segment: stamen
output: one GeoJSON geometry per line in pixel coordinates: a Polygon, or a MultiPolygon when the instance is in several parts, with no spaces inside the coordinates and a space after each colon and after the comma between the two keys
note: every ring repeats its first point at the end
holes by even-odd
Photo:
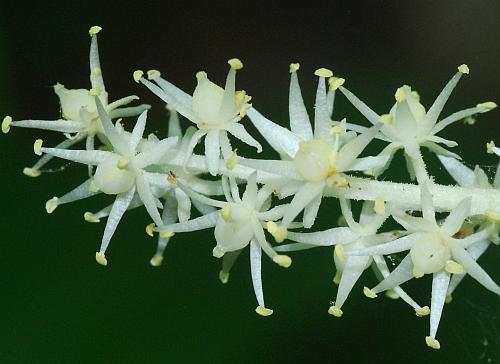
{"type": "Polygon", "coordinates": [[[256,313],[264,317],[269,316],[273,314],[273,310],[267,308],[263,306],[258,306],[255,310],[256,313]]]}
{"type": "Polygon", "coordinates": [[[196,73],[196,77],[198,81],[199,81],[204,78],[207,78],[207,73],[204,71],[200,71],[196,73]]]}
{"type": "Polygon", "coordinates": [[[465,272],[464,267],[460,264],[452,260],[447,260],[446,262],[445,269],[448,273],[455,274],[461,274],[465,272]]]}
{"type": "Polygon", "coordinates": [[[176,234],[171,230],[164,230],[160,232],[160,237],[163,238],[170,238],[174,236],[176,234]]]}
{"type": "Polygon", "coordinates": [[[237,58],[233,58],[229,60],[228,59],[228,64],[230,65],[232,69],[237,70],[239,70],[243,68],[243,63],[237,58]]]}
{"type": "Polygon", "coordinates": [[[35,178],[40,176],[42,172],[40,170],[34,169],[27,167],[26,166],[23,170],[23,174],[24,174],[27,176],[35,178]]]}
{"type": "Polygon", "coordinates": [[[173,172],[171,172],[167,174],[167,180],[171,185],[175,185],[177,184],[177,180],[175,174],[174,176],[173,172]]]}
{"type": "Polygon", "coordinates": [[[453,298],[452,294],[448,294],[445,298],[445,302],[446,304],[450,304],[453,300],[453,298]]]}
{"type": "Polygon", "coordinates": [[[335,317],[339,318],[343,315],[343,311],[338,307],[336,306],[332,306],[328,309],[328,313],[331,315],[335,316],[335,317]]]}
{"type": "Polygon", "coordinates": [[[96,182],[94,181],[96,180],[92,180],[89,185],[89,191],[95,193],[99,192],[99,187],[98,187],[96,182]]]}
{"type": "Polygon", "coordinates": [[[45,207],[48,214],[51,214],[58,206],[58,197],[53,197],[46,202],[45,207]]]}
{"type": "Polygon", "coordinates": [[[490,101],[482,103],[476,105],[476,107],[482,109],[480,112],[482,113],[487,112],[496,108],[497,106],[498,105],[494,102],[490,101]]]}
{"type": "Polygon", "coordinates": [[[10,127],[13,121],[11,116],[5,116],[2,122],[1,127],[3,133],[6,134],[10,131],[10,127]]]}
{"type": "Polygon", "coordinates": [[[98,264],[105,266],[107,265],[107,260],[105,256],[104,252],[96,252],[96,254],[95,258],[98,264]]]}
{"type": "Polygon", "coordinates": [[[102,29],[102,27],[98,26],[92,26],[89,30],[89,34],[91,37],[99,33],[102,29]]]}
{"type": "Polygon", "coordinates": [[[231,157],[227,160],[226,164],[226,168],[230,170],[234,169],[238,162],[238,160],[237,149],[236,149],[232,151],[232,153],[231,157]]]}
{"type": "Polygon", "coordinates": [[[366,297],[373,299],[373,298],[377,298],[378,296],[374,291],[365,286],[363,289],[363,292],[366,297]]]}
{"type": "Polygon", "coordinates": [[[294,73],[298,71],[300,67],[300,64],[298,63],[291,63],[289,69],[290,73],[294,73]]]}
{"type": "Polygon", "coordinates": [[[344,245],[342,244],[339,244],[335,245],[334,251],[337,256],[337,257],[343,261],[347,260],[346,259],[344,245]]]}
{"type": "Polygon", "coordinates": [[[219,280],[220,280],[222,284],[227,284],[229,280],[229,276],[230,276],[229,272],[227,272],[223,270],[222,269],[219,273],[219,280]]]}
{"type": "Polygon", "coordinates": [[[423,277],[424,275],[424,273],[416,268],[417,267],[413,267],[413,273],[414,277],[418,279],[419,278],[423,277]]]}
{"type": "Polygon", "coordinates": [[[90,212],[85,212],[84,215],[85,222],[86,221],[90,223],[99,223],[100,221],[100,219],[94,214],[90,212]]]}
{"type": "Polygon", "coordinates": [[[146,226],[145,230],[148,236],[149,235],[151,237],[155,236],[154,235],[154,231],[155,225],[154,223],[151,223],[146,226]]]}
{"type": "Polygon", "coordinates": [[[97,88],[91,88],[89,91],[89,95],[92,96],[99,96],[101,93],[101,89],[96,87],[97,88]]]}
{"type": "Polygon", "coordinates": [[[314,73],[315,75],[320,77],[329,78],[333,76],[333,72],[330,70],[326,68],[318,68],[314,73]]]}
{"type": "Polygon", "coordinates": [[[430,336],[427,336],[425,339],[427,346],[430,346],[428,347],[438,350],[436,349],[440,349],[440,345],[439,341],[438,341],[434,338],[430,336]]]}
{"type": "Polygon", "coordinates": [[[157,267],[161,266],[161,265],[163,261],[163,256],[158,254],[156,254],[151,258],[150,263],[152,266],[157,267]]]}
{"type": "Polygon", "coordinates": [[[399,103],[403,102],[406,98],[406,96],[405,92],[403,88],[405,86],[401,86],[403,87],[398,88],[395,94],[395,98],[398,103],[399,103]]]}
{"type": "Polygon", "coordinates": [[[330,77],[328,80],[329,91],[335,91],[345,83],[345,79],[344,78],[334,77],[330,77]]]}
{"type": "Polygon", "coordinates": [[[421,317],[422,317],[426,316],[430,314],[430,310],[428,306],[423,306],[423,307],[415,309],[416,316],[421,317]]]}
{"type": "Polygon", "coordinates": [[[145,73],[141,70],[137,70],[133,72],[133,78],[136,83],[139,83],[140,80],[144,74],[145,73]]]}
{"type": "Polygon", "coordinates": [[[283,242],[286,238],[288,234],[288,229],[284,226],[279,226],[273,221],[268,221],[267,224],[267,228],[268,232],[272,235],[277,243],[279,243],[283,242]]]}
{"type": "Polygon", "coordinates": [[[158,70],[152,69],[147,71],[147,76],[149,80],[153,80],[161,76],[161,74],[158,70]]]}
{"type": "Polygon", "coordinates": [[[394,117],[392,115],[388,114],[384,114],[380,116],[379,121],[384,124],[393,124],[394,122],[394,117]]]}
{"type": "Polygon", "coordinates": [[[392,289],[390,289],[385,292],[385,296],[390,299],[396,300],[400,298],[400,296],[392,289]]]}
{"type": "Polygon", "coordinates": [[[276,255],[273,257],[273,261],[280,266],[286,268],[290,267],[292,261],[290,257],[286,255],[276,255]]]}
{"type": "Polygon", "coordinates": [[[42,155],[42,151],[41,149],[43,144],[43,140],[42,139],[38,139],[34,142],[33,149],[35,154],[40,156],[42,155]]]}
{"type": "Polygon", "coordinates": [[[217,246],[215,246],[212,251],[212,255],[216,258],[222,258],[224,255],[226,253],[217,246]]]}
{"type": "Polygon", "coordinates": [[[465,64],[461,64],[463,65],[458,66],[458,68],[457,68],[460,73],[465,74],[469,74],[470,71],[468,66],[465,64]]]}
{"type": "Polygon", "coordinates": [[[337,270],[335,275],[333,279],[333,283],[338,285],[340,283],[341,277],[341,272],[338,270],[337,270]]]}

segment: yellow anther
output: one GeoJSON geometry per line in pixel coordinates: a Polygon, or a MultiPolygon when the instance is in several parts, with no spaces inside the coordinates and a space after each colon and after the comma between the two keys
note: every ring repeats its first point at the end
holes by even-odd
{"type": "Polygon", "coordinates": [[[231,221],[231,209],[229,205],[227,204],[223,206],[221,210],[221,217],[227,222],[231,221]]]}
{"type": "Polygon", "coordinates": [[[3,133],[6,134],[10,131],[10,127],[13,121],[11,116],[5,116],[2,122],[1,127],[3,133]]]}
{"type": "Polygon", "coordinates": [[[41,156],[42,154],[42,150],[43,140],[41,139],[37,139],[34,143],[33,149],[35,154],[41,156]]]}
{"type": "Polygon", "coordinates": [[[463,65],[458,66],[458,68],[457,68],[460,73],[465,74],[469,74],[470,71],[469,67],[465,64],[461,64],[463,65]]]}
{"type": "Polygon", "coordinates": [[[300,67],[300,64],[298,63],[291,63],[289,69],[290,73],[294,73],[298,71],[300,67]]]}
{"type": "Polygon", "coordinates": [[[339,259],[344,260],[346,259],[345,253],[345,249],[343,244],[339,244],[335,245],[334,251],[336,255],[339,259]]]}
{"type": "Polygon", "coordinates": [[[431,348],[436,349],[440,349],[440,345],[439,341],[434,338],[430,336],[427,336],[425,339],[426,344],[431,348]]]}
{"type": "Polygon", "coordinates": [[[279,243],[283,242],[286,239],[288,232],[287,228],[283,226],[279,226],[273,221],[268,221],[267,224],[267,229],[270,234],[274,237],[276,242],[279,243]]]}
{"type": "Polygon", "coordinates": [[[46,202],[45,207],[48,214],[51,214],[58,206],[58,197],[53,197],[46,202]]]}
{"type": "Polygon", "coordinates": [[[452,294],[447,294],[449,295],[446,295],[445,299],[445,303],[448,304],[449,304],[453,301],[453,297],[452,294]]]}
{"type": "Polygon", "coordinates": [[[120,157],[119,162],[118,160],[117,167],[120,169],[126,169],[128,167],[129,163],[129,159],[125,157],[120,157]]]}
{"type": "Polygon", "coordinates": [[[366,297],[371,298],[377,298],[378,296],[374,291],[365,286],[363,289],[363,292],[366,297]]]}
{"type": "Polygon", "coordinates": [[[92,180],[89,185],[89,191],[95,193],[99,192],[99,187],[98,187],[96,182],[94,181],[96,180],[92,180]]]}
{"type": "Polygon", "coordinates": [[[488,154],[494,154],[494,149],[496,146],[494,142],[492,141],[490,141],[490,142],[486,144],[486,149],[488,154]]]}
{"type": "Polygon", "coordinates": [[[398,88],[395,94],[395,98],[398,103],[402,102],[406,99],[406,95],[405,92],[403,88],[405,86],[398,88]]]}
{"type": "Polygon", "coordinates": [[[477,118],[473,116],[470,116],[466,117],[463,121],[465,124],[470,125],[474,125],[476,123],[477,119],[477,118]]]}
{"type": "Polygon", "coordinates": [[[154,231],[155,225],[154,223],[151,223],[147,225],[145,229],[147,235],[149,235],[151,237],[155,236],[154,235],[154,231]]]}
{"type": "Polygon", "coordinates": [[[161,75],[160,71],[153,69],[147,71],[147,76],[149,80],[151,80],[160,77],[161,75]]]}
{"type": "Polygon", "coordinates": [[[333,283],[337,284],[337,286],[340,282],[342,274],[341,273],[339,270],[337,270],[333,279],[333,283]]]}
{"type": "Polygon", "coordinates": [[[171,230],[164,230],[162,231],[161,231],[159,235],[160,235],[161,238],[170,238],[174,236],[176,234],[171,230]]]}
{"type": "Polygon", "coordinates": [[[331,315],[335,316],[335,317],[339,318],[343,315],[343,311],[338,307],[336,306],[332,306],[328,309],[328,313],[331,315]]]}
{"type": "Polygon", "coordinates": [[[230,65],[232,69],[237,70],[239,70],[243,68],[243,63],[237,58],[233,58],[228,60],[228,64],[230,65]]]}
{"type": "Polygon", "coordinates": [[[170,173],[168,174],[167,175],[167,180],[171,185],[175,185],[177,184],[177,180],[175,176],[171,173],[170,173]]]}
{"type": "Polygon", "coordinates": [[[385,203],[383,199],[379,197],[375,199],[374,208],[374,210],[376,214],[381,215],[385,214],[385,203]]]}
{"type": "Polygon", "coordinates": [[[273,257],[273,261],[280,266],[286,268],[290,267],[292,261],[290,257],[286,255],[284,255],[278,254],[280,255],[276,255],[273,257]]]}
{"type": "Polygon", "coordinates": [[[413,267],[413,273],[414,277],[418,279],[419,278],[423,277],[424,275],[424,273],[416,268],[417,267],[413,267]]]}
{"type": "Polygon", "coordinates": [[[100,221],[101,220],[92,213],[90,212],[85,212],[84,215],[85,222],[86,221],[90,223],[99,223],[100,221]]]}
{"type": "Polygon", "coordinates": [[[462,274],[465,272],[464,267],[460,264],[452,260],[447,260],[445,265],[445,269],[448,273],[455,274],[462,274]]]}
{"type": "Polygon", "coordinates": [[[32,178],[38,177],[41,175],[41,171],[36,169],[28,168],[30,167],[25,167],[23,170],[23,174],[27,175],[25,176],[34,177],[32,178]]]}
{"type": "Polygon", "coordinates": [[[256,306],[255,312],[261,316],[265,316],[263,317],[269,316],[273,314],[273,310],[267,308],[263,306],[258,306],[257,308],[256,306]]]}
{"type": "Polygon", "coordinates": [[[196,76],[197,80],[201,80],[202,79],[207,78],[207,73],[204,71],[200,71],[196,73],[196,76]]]}
{"type": "Polygon", "coordinates": [[[221,249],[220,250],[219,246],[215,246],[212,251],[212,255],[216,258],[222,258],[224,256],[225,252],[221,249]]]}
{"type": "Polygon", "coordinates": [[[101,93],[101,89],[99,88],[91,88],[89,91],[89,95],[94,96],[99,96],[101,93]]]}
{"type": "Polygon", "coordinates": [[[428,306],[424,306],[420,308],[416,308],[415,311],[416,316],[421,317],[428,316],[430,314],[430,310],[428,306]]]}
{"type": "Polygon", "coordinates": [[[334,77],[330,77],[328,80],[329,91],[335,91],[345,83],[345,79],[344,78],[334,77]]]}
{"type": "Polygon", "coordinates": [[[414,98],[419,102],[420,102],[420,96],[418,92],[416,91],[411,91],[411,96],[412,94],[414,98]]]}
{"type": "Polygon", "coordinates": [[[227,284],[229,280],[229,276],[230,276],[229,272],[222,270],[220,270],[219,275],[219,280],[220,280],[222,284],[227,284]]]}
{"type": "MultiPolygon", "coordinates": [[[[346,188],[350,187],[350,185],[346,178],[342,177],[337,177],[339,178],[335,178],[332,182],[332,186],[338,188],[346,188]]],[[[336,173],[336,169],[334,168],[330,168],[329,172],[329,176],[333,175],[336,173]]]]}
{"type": "Polygon", "coordinates": [[[316,76],[328,78],[333,76],[333,72],[330,70],[326,68],[318,68],[314,73],[316,76]]]}
{"type": "Polygon", "coordinates": [[[392,289],[390,289],[386,291],[385,294],[386,297],[395,300],[400,298],[400,296],[392,289]]]}
{"type": "Polygon", "coordinates": [[[139,83],[140,80],[144,74],[145,73],[141,70],[137,70],[133,72],[133,78],[136,83],[139,83]]]}
{"type": "Polygon", "coordinates": [[[99,33],[102,29],[102,27],[98,26],[92,26],[89,30],[89,34],[91,37],[99,33]]]}
{"type": "Polygon", "coordinates": [[[230,170],[234,169],[238,162],[238,160],[237,149],[236,149],[232,151],[232,155],[231,156],[226,162],[226,168],[230,170]]]}
{"type": "Polygon", "coordinates": [[[490,221],[496,223],[500,223],[500,213],[496,211],[489,209],[485,211],[485,217],[490,221]]]}
{"type": "Polygon", "coordinates": [[[388,114],[384,114],[380,116],[379,121],[384,124],[393,124],[394,122],[394,117],[392,115],[388,114]]]}
{"type": "Polygon", "coordinates": [[[151,258],[150,263],[152,266],[157,267],[161,266],[161,265],[163,261],[163,256],[159,255],[160,254],[156,254],[151,258]]]}
{"type": "Polygon", "coordinates": [[[482,113],[487,112],[496,108],[497,106],[498,105],[494,102],[490,101],[482,103],[476,105],[476,107],[477,107],[484,110],[479,111],[482,113]]]}
{"type": "Polygon", "coordinates": [[[107,265],[107,260],[105,256],[104,252],[96,252],[95,258],[98,264],[105,266],[107,265]]]}
{"type": "Polygon", "coordinates": [[[341,127],[337,125],[337,126],[332,127],[330,130],[331,134],[340,134],[344,133],[345,129],[341,127]]]}

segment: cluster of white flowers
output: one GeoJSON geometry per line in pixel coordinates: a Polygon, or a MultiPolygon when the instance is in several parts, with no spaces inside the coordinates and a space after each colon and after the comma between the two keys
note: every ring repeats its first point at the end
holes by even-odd
{"type": "MultiPolygon", "coordinates": [[[[59,98],[62,118],[58,120],[13,120],[9,115],[2,120],[2,131],[7,134],[12,127],[34,128],[61,132],[66,138],[53,148],[45,147],[41,138],[34,142],[34,153],[43,157],[23,172],[30,177],[40,177],[45,165],[54,157],[88,165],[88,179],[68,193],[47,200],[46,213],[52,213],[59,205],[84,199],[102,193],[116,196],[113,204],[95,213],[85,212],[85,221],[95,224],[108,217],[96,261],[107,266],[106,249],[125,211],[144,206],[152,221],[145,229],[148,235],[158,234],[157,249],[150,263],[154,266],[161,265],[166,246],[176,234],[215,227],[213,256],[223,260],[219,276],[222,283],[228,283],[231,266],[249,244],[252,281],[258,305],[255,312],[265,317],[274,312],[265,305],[261,274],[262,251],[278,265],[287,269],[293,262],[288,252],[333,245],[338,291],[328,313],[338,318],[350,292],[364,271],[371,265],[379,282],[374,288],[364,287],[364,294],[372,299],[385,290],[390,298],[401,298],[413,308],[417,316],[430,316],[430,334],[424,339],[430,348],[440,349],[436,335],[443,308],[466,273],[496,295],[500,295],[500,288],[476,261],[490,245],[500,244],[500,166],[492,182],[479,166],[472,170],[462,163],[460,156],[442,147],[455,147],[457,143],[435,135],[451,124],[495,109],[496,103],[484,102],[439,120],[440,113],[454,88],[469,68],[462,64],[427,111],[420,101],[418,93],[405,85],[396,90],[394,105],[387,114],[379,115],[343,86],[346,81],[324,68],[317,69],[318,84],[312,126],[302,97],[298,79],[299,63],[290,64],[289,113],[290,129],[266,118],[250,104],[251,97],[235,88],[236,71],[243,69],[242,61],[235,58],[228,61],[230,67],[224,89],[213,83],[203,71],[196,73],[197,85],[192,96],[162,78],[158,70],[135,71],[133,77],[165,102],[169,111],[168,137],[160,140],[154,133],[143,138],[149,105],[122,107],[139,97],[131,96],[109,103],[98,54],[97,34],[102,28],[90,27],[90,89],[67,89],[58,83],[53,89],[59,98]],[[279,154],[280,160],[251,159],[238,156],[232,136],[262,152],[261,144],[248,133],[242,122],[246,115],[266,141],[279,154]],[[337,89],[372,123],[371,128],[332,118],[334,101],[337,89]],[[340,204],[342,215],[335,227],[322,231],[312,231],[322,199],[333,196],[340,204]],[[432,296],[430,307],[418,305],[400,286],[407,281],[432,273],[432,296]],[[452,186],[439,185],[428,174],[420,147],[426,147],[436,155],[458,185],[452,186]],[[399,148],[403,150],[412,184],[376,180],[391,164],[392,157],[399,148]],[[375,139],[389,143],[377,156],[362,156],[365,149],[375,139]],[[390,270],[385,257],[402,252],[409,252],[396,267],[390,270]],[[131,132],[121,123],[122,118],[137,116],[131,132]],[[354,218],[351,204],[363,201],[359,218],[354,218]],[[182,132],[179,114],[194,124],[182,132]],[[399,230],[387,232],[387,219],[399,224],[399,230]],[[195,148],[204,136],[204,154],[194,154],[195,148]],[[85,149],[69,149],[85,139],[85,149]],[[190,217],[195,209],[198,217],[190,217]],[[280,244],[287,239],[293,243],[280,244]]],[[[486,151],[500,156],[500,149],[489,141],[486,151]]]]}

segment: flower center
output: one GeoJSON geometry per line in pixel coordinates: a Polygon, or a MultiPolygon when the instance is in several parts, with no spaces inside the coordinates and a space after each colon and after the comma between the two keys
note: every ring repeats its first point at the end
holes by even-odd
{"type": "Polygon", "coordinates": [[[336,159],[336,153],[332,146],[320,139],[313,139],[301,142],[299,149],[295,155],[293,161],[295,167],[304,179],[311,182],[316,182],[321,181],[336,173],[335,165],[336,159]]]}

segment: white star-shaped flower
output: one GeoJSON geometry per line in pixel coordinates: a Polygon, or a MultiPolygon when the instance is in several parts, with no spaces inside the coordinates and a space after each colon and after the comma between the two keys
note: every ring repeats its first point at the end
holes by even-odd
{"type": "MultiPolygon", "coordinates": [[[[205,72],[198,72],[196,76],[198,82],[192,96],[181,90],[161,77],[159,72],[153,70],[148,72],[148,76],[155,84],[142,77],[142,71],[136,71],[133,78],[141,82],[159,97],[196,125],[198,129],[194,135],[189,146],[189,151],[192,152],[201,138],[205,136],[205,149],[206,165],[211,175],[216,175],[219,170],[219,158],[221,154],[225,160],[229,160],[234,154],[228,137],[228,133],[247,144],[256,148],[259,153],[263,148],[245,129],[243,125],[239,122],[245,115],[250,106],[249,102],[251,98],[245,91],[236,91],[235,86],[236,71],[244,67],[239,59],[233,58],[228,61],[230,68],[224,89],[209,80],[205,72]]],[[[185,165],[192,154],[188,153],[185,160],[185,165]]]]}

